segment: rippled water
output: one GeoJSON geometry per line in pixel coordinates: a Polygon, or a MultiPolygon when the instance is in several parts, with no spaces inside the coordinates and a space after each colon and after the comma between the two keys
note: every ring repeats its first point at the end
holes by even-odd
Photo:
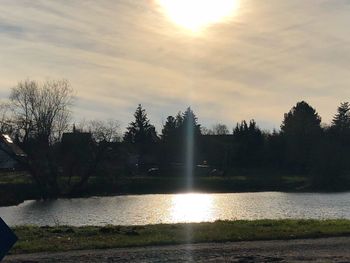
{"type": "Polygon", "coordinates": [[[335,218],[345,218],[350,219],[350,193],[333,193],[329,194],[309,193],[296,193],[264,192],[260,193],[207,194],[172,194],[150,195],[136,195],[109,197],[98,197],[75,199],[61,199],[53,201],[27,201],[18,206],[0,208],[0,216],[10,225],[32,224],[39,225],[54,225],[58,224],[79,226],[86,225],[104,225],[108,224],[121,225],[139,225],[163,223],[196,222],[223,220],[251,219],[310,218],[318,219],[335,218]]]}

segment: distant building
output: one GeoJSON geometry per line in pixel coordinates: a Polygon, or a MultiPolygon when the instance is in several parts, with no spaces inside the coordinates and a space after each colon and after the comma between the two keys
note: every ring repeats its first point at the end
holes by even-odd
{"type": "Polygon", "coordinates": [[[91,133],[79,132],[75,132],[77,133],[64,133],[62,136],[62,141],[61,139],[62,146],[64,149],[67,148],[69,149],[74,148],[84,147],[88,146],[93,143],[93,139],[92,138],[91,133]]]}
{"type": "Polygon", "coordinates": [[[89,132],[82,132],[78,130],[73,125],[73,131],[68,133],[63,133],[61,141],[63,149],[67,148],[71,151],[71,148],[78,148],[83,147],[90,146],[93,142],[92,134],[89,132]]]}
{"type": "Polygon", "coordinates": [[[70,176],[68,177],[77,176],[81,176],[84,174],[86,174],[90,167],[93,160],[95,144],[90,132],[82,132],[78,130],[73,125],[73,131],[62,135],[61,143],[60,160],[62,165],[62,169],[64,176],[70,176]]]}
{"type": "Polygon", "coordinates": [[[13,142],[9,135],[5,134],[0,134],[0,169],[10,170],[19,169],[21,168],[21,160],[25,159],[27,156],[20,148],[20,147],[13,142]]]}

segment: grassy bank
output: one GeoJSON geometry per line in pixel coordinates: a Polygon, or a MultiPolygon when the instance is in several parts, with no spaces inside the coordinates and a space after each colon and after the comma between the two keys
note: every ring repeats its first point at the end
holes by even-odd
{"type": "Polygon", "coordinates": [[[20,240],[10,252],[15,254],[51,251],[49,252],[88,249],[97,249],[142,246],[157,245],[163,245],[187,243],[239,241],[258,240],[292,239],[301,238],[313,238],[350,235],[350,220],[260,220],[256,221],[219,221],[212,223],[187,224],[134,226],[134,227],[113,226],[97,227],[90,226],[86,227],[74,227],[64,226],[50,227],[20,226],[13,228],[20,240]]]}

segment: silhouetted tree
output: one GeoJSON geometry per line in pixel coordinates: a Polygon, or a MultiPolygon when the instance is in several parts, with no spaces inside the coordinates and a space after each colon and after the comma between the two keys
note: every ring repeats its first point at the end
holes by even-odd
{"type": "Polygon", "coordinates": [[[18,134],[21,138],[22,145],[29,157],[24,164],[31,174],[38,185],[42,193],[42,197],[57,196],[60,191],[58,181],[59,170],[55,156],[55,148],[51,145],[60,139],[63,132],[67,129],[70,116],[70,107],[73,101],[72,90],[69,84],[66,80],[56,80],[39,83],[35,81],[27,80],[19,83],[16,87],[12,88],[10,96],[14,117],[14,121],[18,127],[18,134]]]}
{"type": "Polygon", "coordinates": [[[264,139],[263,135],[261,131],[254,120],[251,120],[248,125],[246,121],[242,121],[241,123],[236,125],[233,133],[234,145],[234,157],[236,165],[244,167],[253,167],[261,164],[262,157],[262,151],[264,143],[264,139]]]}
{"type": "Polygon", "coordinates": [[[338,133],[350,131],[350,104],[347,102],[343,102],[345,103],[341,103],[337,110],[337,114],[333,117],[331,128],[338,132],[338,133]]]}
{"type": "Polygon", "coordinates": [[[199,123],[198,125],[198,120],[196,116],[190,107],[188,107],[184,113],[182,119],[182,123],[178,126],[184,130],[182,131],[186,134],[189,130],[192,130],[194,134],[194,136],[198,136],[201,135],[201,127],[199,123]]]}
{"type": "Polygon", "coordinates": [[[43,83],[39,83],[35,81],[27,80],[18,83],[18,85],[11,90],[10,99],[13,109],[16,121],[20,130],[22,136],[22,140],[25,145],[30,137],[44,144],[50,144],[60,139],[60,137],[65,130],[67,130],[70,118],[70,112],[69,108],[72,104],[73,100],[73,92],[67,80],[57,80],[47,81],[43,83]]]}
{"type": "Polygon", "coordinates": [[[124,136],[124,141],[127,145],[131,146],[132,151],[139,156],[138,159],[138,167],[142,173],[146,169],[145,165],[145,158],[155,155],[157,151],[155,146],[159,139],[156,132],[155,127],[151,125],[146,113],[145,109],[142,108],[141,104],[139,104],[134,114],[135,120],[130,123],[124,136]]]}
{"type": "Polygon", "coordinates": [[[326,130],[325,136],[316,151],[313,169],[313,176],[314,178],[313,185],[324,189],[333,190],[339,189],[344,190],[349,182],[349,177],[350,165],[348,159],[350,152],[350,107],[349,103],[345,102],[338,107],[337,112],[332,121],[332,125],[326,130]]]}
{"type": "Polygon", "coordinates": [[[93,139],[97,142],[116,142],[120,141],[120,137],[121,137],[119,132],[120,126],[119,121],[111,119],[109,119],[104,121],[100,120],[94,120],[90,121],[87,125],[87,130],[92,133],[93,139]]]}
{"type": "Polygon", "coordinates": [[[0,105],[0,132],[3,134],[7,134],[13,137],[17,136],[16,135],[17,127],[14,121],[12,114],[12,108],[11,103],[5,102],[1,102],[0,105]]]}
{"type": "Polygon", "coordinates": [[[159,159],[161,163],[162,169],[166,169],[170,162],[174,161],[178,161],[178,155],[177,157],[179,144],[180,143],[179,122],[183,123],[182,122],[182,117],[180,116],[175,117],[171,116],[168,116],[166,122],[163,127],[161,137],[161,148],[159,154],[159,159]]]}
{"type": "MultiPolygon", "coordinates": [[[[198,150],[198,143],[201,133],[201,128],[198,123],[197,118],[189,106],[184,113],[179,112],[176,116],[177,117],[169,116],[166,122],[163,127],[162,132],[162,143],[161,158],[164,165],[168,164],[172,162],[179,162],[183,163],[186,155],[186,147],[190,135],[191,139],[193,136],[193,142],[195,146],[195,150],[198,150]]],[[[194,154],[196,159],[198,156],[195,152],[194,154]]]]}
{"type": "Polygon", "coordinates": [[[299,136],[303,136],[319,134],[321,131],[321,118],[318,114],[314,108],[312,108],[309,104],[304,101],[297,103],[289,112],[284,115],[284,119],[281,128],[282,133],[289,136],[295,135],[299,136]]]}
{"type": "Polygon", "coordinates": [[[124,135],[124,142],[137,145],[141,148],[146,145],[152,144],[153,143],[157,141],[157,135],[154,126],[150,124],[146,111],[143,109],[141,104],[139,104],[136,110],[134,115],[135,119],[133,122],[131,122],[127,128],[127,132],[124,135]]]}
{"type": "Polygon", "coordinates": [[[281,170],[284,168],[285,160],[285,152],[286,154],[285,145],[285,141],[283,137],[280,133],[275,130],[270,134],[267,134],[266,142],[267,140],[266,149],[266,154],[265,159],[266,163],[265,164],[275,170],[281,170]]]}
{"type": "Polygon", "coordinates": [[[230,133],[226,125],[218,123],[219,124],[212,125],[214,126],[210,129],[202,128],[202,134],[211,135],[226,135],[230,133]]]}
{"type": "Polygon", "coordinates": [[[176,119],[172,116],[168,116],[168,117],[165,124],[164,125],[162,131],[161,139],[165,142],[169,142],[176,135],[176,131],[178,127],[178,125],[176,119]]]}
{"type": "Polygon", "coordinates": [[[313,107],[304,101],[297,103],[289,112],[284,115],[284,119],[281,128],[281,133],[286,141],[286,152],[287,164],[291,170],[304,173],[308,171],[314,148],[322,135],[321,118],[313,107]]]}

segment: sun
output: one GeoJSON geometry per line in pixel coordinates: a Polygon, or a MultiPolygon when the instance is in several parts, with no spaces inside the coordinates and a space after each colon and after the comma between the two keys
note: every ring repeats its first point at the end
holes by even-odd
{"type": "Polygon", "coordinates": [[[233,15],[239,6],[239,0],[157,0],[163,11],[174,23],[188,30],[195,32],[199,31],[207,27],[212,24],[218,23],[222,21],[226,18],[233,15]]]}

